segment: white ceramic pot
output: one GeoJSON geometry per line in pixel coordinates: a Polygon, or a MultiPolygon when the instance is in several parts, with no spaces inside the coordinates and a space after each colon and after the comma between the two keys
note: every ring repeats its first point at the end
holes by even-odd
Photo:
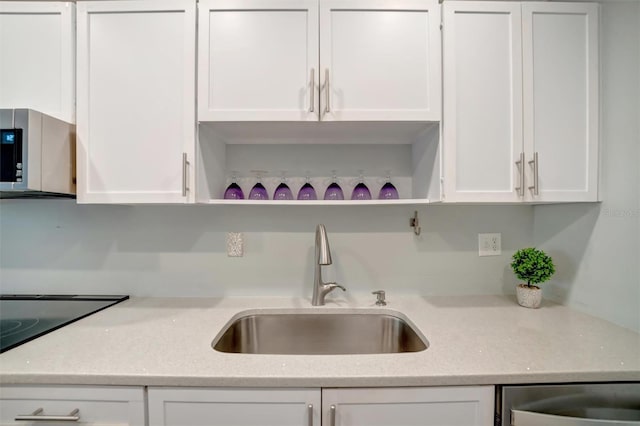
{"type": "Polygon", "coordinates": [[[542,291],[539,287],[535,286],[530,287],[525,284],[519,284],[517,287],[517,300],[520,305],[529,308],[539,308],[541,304],[542,298],[542,291]]]}

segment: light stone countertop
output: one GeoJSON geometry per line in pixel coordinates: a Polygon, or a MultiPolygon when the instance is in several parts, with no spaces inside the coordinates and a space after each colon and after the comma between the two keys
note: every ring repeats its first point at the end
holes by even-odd
{"type": "Polygon", "coordinates": [[[0,359],[0,384],[166,385],[178,386],[321,387],[476,385],[493,384],[610,381],[640,381],[640,335],[605,321],[547,301],[537,310],[522,308],[509,296],[462,296],[450,297],[396,296],[388,294],[388,307],[375,308],[372,296],[343,301],[338,294],[331,294],[325,307],[312,308],[308,299],[273,298],[133,298],[1,354],[0,359]],[[335,309],[388,309],[402,313],[427,337],[430,346],[427,350],[415,353],[360,355],[258,355],[218,353],[211,348],[211,341],[233,316],[245,309],[287,309],[296,308],[320,310],[335,309]]]}

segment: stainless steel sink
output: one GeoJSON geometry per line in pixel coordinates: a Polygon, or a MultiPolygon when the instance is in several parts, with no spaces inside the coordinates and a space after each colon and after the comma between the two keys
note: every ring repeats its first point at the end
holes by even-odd
{"type": "Polygon", "coordinates": [[[371,354],[417,352],[427,349],[428,345],[426,338],[401,314],[386,310],[378,312],[347,312],[304,310],[288,312],[250,312],[242,313],[228,323],[212,342],[213,349],[220,352],[254,354],[286,354],[309,355],[353,354],[371,354]]]}

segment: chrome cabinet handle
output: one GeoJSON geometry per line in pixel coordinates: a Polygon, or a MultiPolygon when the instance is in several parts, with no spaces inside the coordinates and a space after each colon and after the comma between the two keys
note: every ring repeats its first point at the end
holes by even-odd
{"type": "Polygon", "coordinates": [[[44,412],[43,408],[39,408],[32,413],[27,415],[19,415],[15,417],[15,421],[46,421],[50,422],[57,421],[76,422],[80,420],[79,411],[77,408],[72,411],[66,416],[62,415],[48,415],[40,414],[44,412]]]}
{"type": "Polygon", "coordinates": [[[189,163],[187,157],[187,153],[183,153],[182,170],[182,195],[183,197],[187,195],[187,191],[189,190],[188,185],[188,167],[189,163]]]}
{"type": "Polygon", "coordinates": [[[538,168],[539,161],[538,160],[538,152],[535,152],[534,155],[533,160],[532,160],[527,163],[533,166],[533,182],[534,180],[533,186],[529,186],[528,188],[533,191],[534,196],[535,195],[539,195],[538,168]]]}
{"type": "Polygon", "coordinates": [[[309,112],[314,112],[315,106],[315,71],[312,67],[311,71],[310,84],[310,105],[309,112]]]}
{"type": "Polygon", "coordinates": [[[325,69],[325,82],[326,100],[325,113],[327,113],[331,112],[330,105],[330,86],[329,69],[325,69]]]}
{"type": "Polygon", "coordinates": [[[313,426],[313,406],[312,404],[308,404],[307,408],[308,410],[308,426],[313,426]]]}
{"type": "Polygon", "coordinates": [[[335,426],[336,424],[336,418],[335,420],[336,414],[336,407],[335,405],[331,405],[330,408],[330,426],[335,426]]]}
{"type": "Polygon", "coordinates": [[[524,152],[521,152],[519,161],[516,161],[515,164],[517,165],[519,173],[519,186],[515,187],[516,191],[518,191],[518,195],[520,196],[524,196],[524,184],[525,174],[524,165],[525,157],[524,152]]]}

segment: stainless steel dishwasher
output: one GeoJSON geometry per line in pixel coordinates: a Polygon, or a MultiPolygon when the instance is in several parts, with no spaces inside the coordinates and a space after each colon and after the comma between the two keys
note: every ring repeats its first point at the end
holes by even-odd
{"type": "Polygon", "coordinates": [[[543,385],[497,386],[495,426],[640,426],[640,383],[630,383],[543,385]]]}

